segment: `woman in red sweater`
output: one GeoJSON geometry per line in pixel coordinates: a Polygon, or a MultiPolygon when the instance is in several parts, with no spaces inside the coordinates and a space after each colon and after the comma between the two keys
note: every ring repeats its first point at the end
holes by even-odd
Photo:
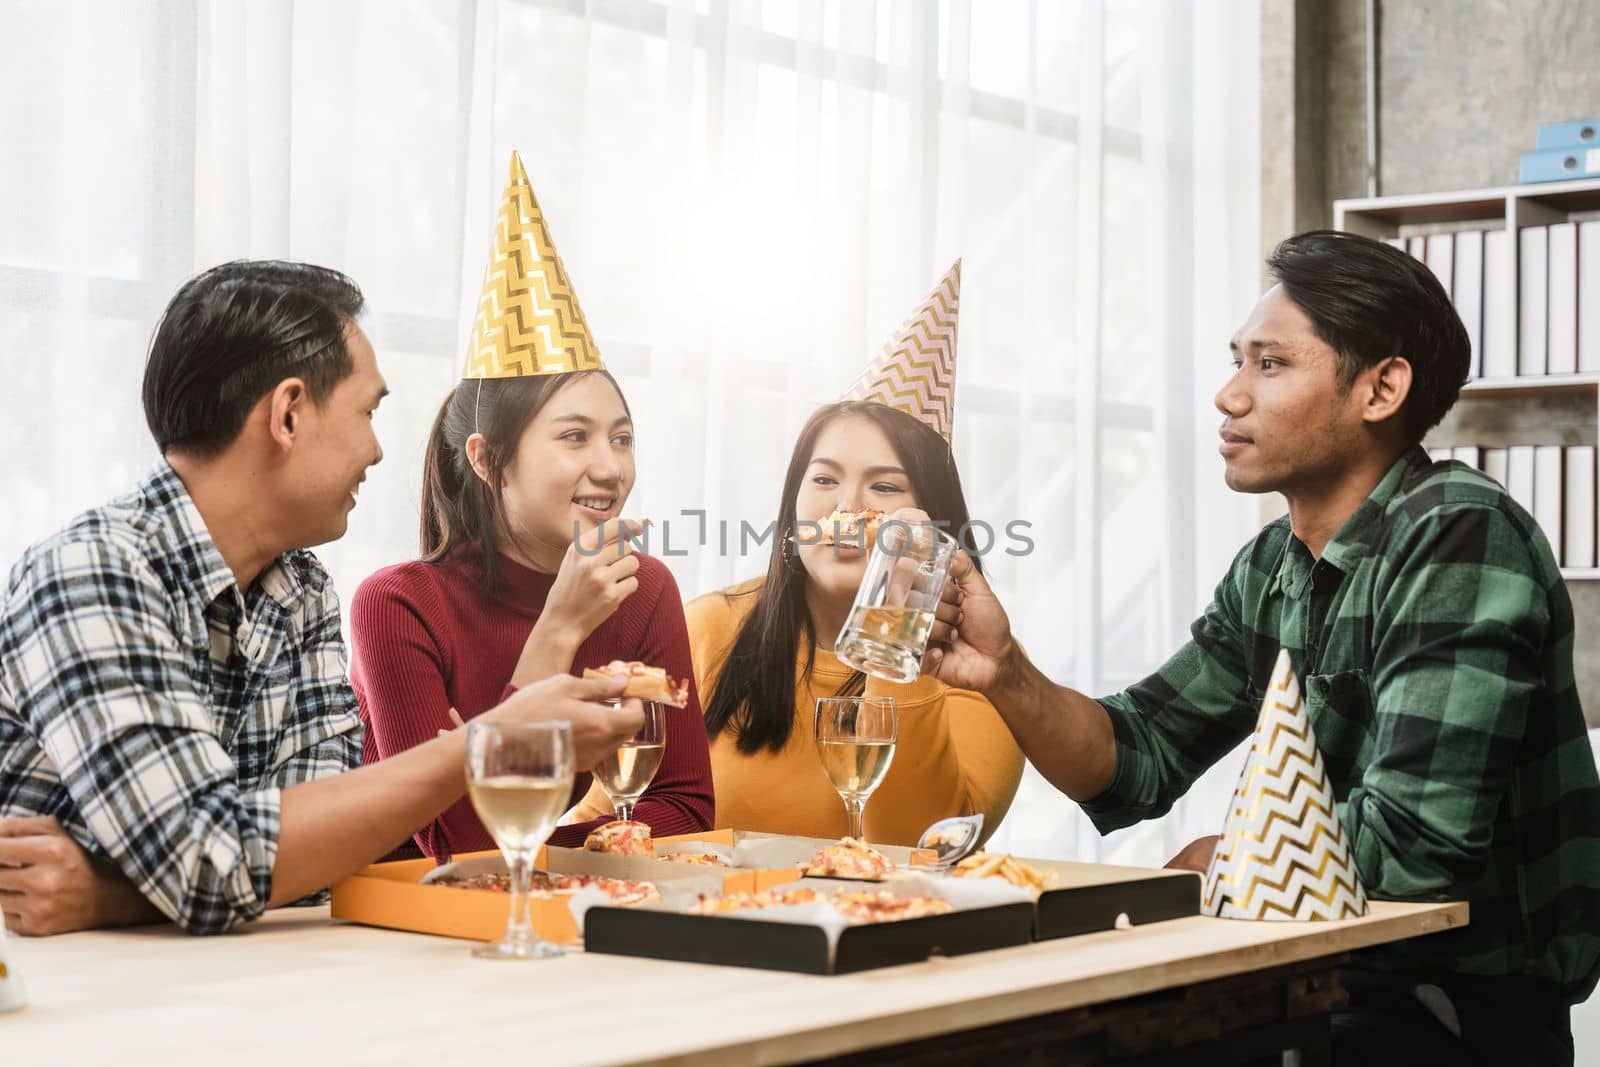
{"type": "MultiPolygon", "coordinates": [[[[621,660],[647,662],[692,683],[687,708],[664,708],[668,724],[665,760],[633,815],[659,835],[696,832],[713,825],[713,798],[710,762],[679,590],[664,563],[618,544],[621,529],[639,529],[618,519],[635,479],[631,414],[614,380],[603,370],[527,377],[463,380],[444,402],[428,442],[422,504],[422,559],[381,569],[360,586],[351,605],[352,679],[366,728],[364,762],[376,761],[421,743],[454,726],[451,709],[467,720],[500,702],[509,691],[543,678],[621,660]]],[[[414,835],[423,853],[436,858],[495,846],[465,798],[414,835]]],[[[612,815],[597,786],[579,814],[588,819],[555,830],[550,843],[571,846],[612,815]]],[[[577,803],[591,788],[591,775],[578,773],[571,801],[577,803]]]]}

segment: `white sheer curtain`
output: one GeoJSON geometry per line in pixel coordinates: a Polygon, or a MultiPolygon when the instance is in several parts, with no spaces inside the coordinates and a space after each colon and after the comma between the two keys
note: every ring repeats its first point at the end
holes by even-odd
{"type": "MultiPolygon", "coordinates": [[[[15,0],[0,11],[0,346],[10,401],[0,458],[0,558],[135,481],[153,458],[137,400],[144,348],[159,309],[184,276],[228,257],[269,256],[311,260],[349,271],[369,294],[368,328],[395,393],[378,417],[389,459],[372,476],[345,540],[320,550],[346,595],[371,569],[412,554],[422,441],[442,393],[454,381],[509,150],[520,148],[606,359],[624,385],[639,422],[640,481],[631,512],[672,519],[672,566],[688,596],[758,571],[766,546],[740,545],[741,519],[759,530],[773,518],[786,454],[806,413],[836,396],[953,259],[964,258],[956,448],[972,510],[1002,533],[1013,519],[1031,522],[1032,554],[989,559],[1025,643],[1053,676],[1095,693],[1124,685],[1161,662],[1252,525],[1253,506],[1222,488],[1208,400],[1226,368],[1225,339],[1255,295],[1257,8],[1228,0],[537,0],[101,3],[15,0]],[[683,510],[705,511],[707,545],[683,510]]],[[[1156,861],[1222,818],[1215,787],[1161,824],[1101,842],[1072,806],[1030,774],[1000,841],[1029,854],[1156,861]]]]}

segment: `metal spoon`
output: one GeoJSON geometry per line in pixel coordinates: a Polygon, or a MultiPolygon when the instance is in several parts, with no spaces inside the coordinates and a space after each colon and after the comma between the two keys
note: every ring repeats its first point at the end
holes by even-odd
{"type": "Polygon", "coordinates": [[[917,850],[927,850],[935,853],[935,859],[931,862],[915,863],[915,869],[940,871],[947,870],[976,849],[984,822],[984,816],[980,813],[975,815],[953,817],[939,820],[928,827],[920,836],[916,846],[917,850]]]}

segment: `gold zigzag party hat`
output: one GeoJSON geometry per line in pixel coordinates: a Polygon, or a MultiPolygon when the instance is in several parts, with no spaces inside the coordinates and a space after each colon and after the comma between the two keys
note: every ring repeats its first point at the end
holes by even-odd
{"type": "Polygon", "coordinates": [[[518,154],[514,150],[468,349],[464,379],[534,376],[603,368],[600,356],[518,154]]]}
{"type": "Polygon", "coordinates": [[[1283,920],[1333,920],[1359,917],[1367,913],[1367,899],[1335,805],[1335,801],[1287,649],[1281,650],[1223,832],[1205,879],[1205,911],[1224,918],[1283,920]]]}
{"type": "Polygon", "coordinates": [[[874,401],[912,415],[950,442],[952,436],[961,260],[956,260],[923,303],[850,388],[842,399],[874,401]]]}

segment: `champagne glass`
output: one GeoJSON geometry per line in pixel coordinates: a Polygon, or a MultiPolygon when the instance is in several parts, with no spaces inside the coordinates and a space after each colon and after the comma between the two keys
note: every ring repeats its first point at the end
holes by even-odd
{"type": "Polygon", "coordinates": [[[562,956],[564,950],[537,937],[530,922],[528,903],[534,858],[566,807],[573,787],[575,754],[570,725],[564,721],[533,723],[469,723],[466,746],[466,766],[469,792],[476,811],[502,851],[511,874],[512,889],[508,925],[500,940],[474,950],[475,957],[496,959],[526,959],[562,956]]]}
{"type": "Polygon", "coordinates": [[[919,678],[922,658],[958,545],[956,541],[931,523],[911,523],[892,519],[882,525],[849,614],[836,640],[834,653],[841,661],[858,670],[893,682],[910,683],[919,678]]]}
{"type": "MultiPolygon", "coordinates": [[[[638,732],[594,768],[593,775],[610,800],[618,820],[631,821],[635,805],[653,780],[663,760],[666,743],[665,711],[662,705],[653,701],[644,701],[644,721],[638,732]]],[[[605,701],[614,706],[620,706],[620,700],[605,701]]]]}
{"type": "Polygon", "coordinates": [[[863,816],[867,800],[883,779],[892,761],[897,735],[898,719],[894,698],[886,696],[822,697],[816,701],[815,738],[823,768],[845,804],[848,822],[848,836],[863,840],[863,816]]]}

